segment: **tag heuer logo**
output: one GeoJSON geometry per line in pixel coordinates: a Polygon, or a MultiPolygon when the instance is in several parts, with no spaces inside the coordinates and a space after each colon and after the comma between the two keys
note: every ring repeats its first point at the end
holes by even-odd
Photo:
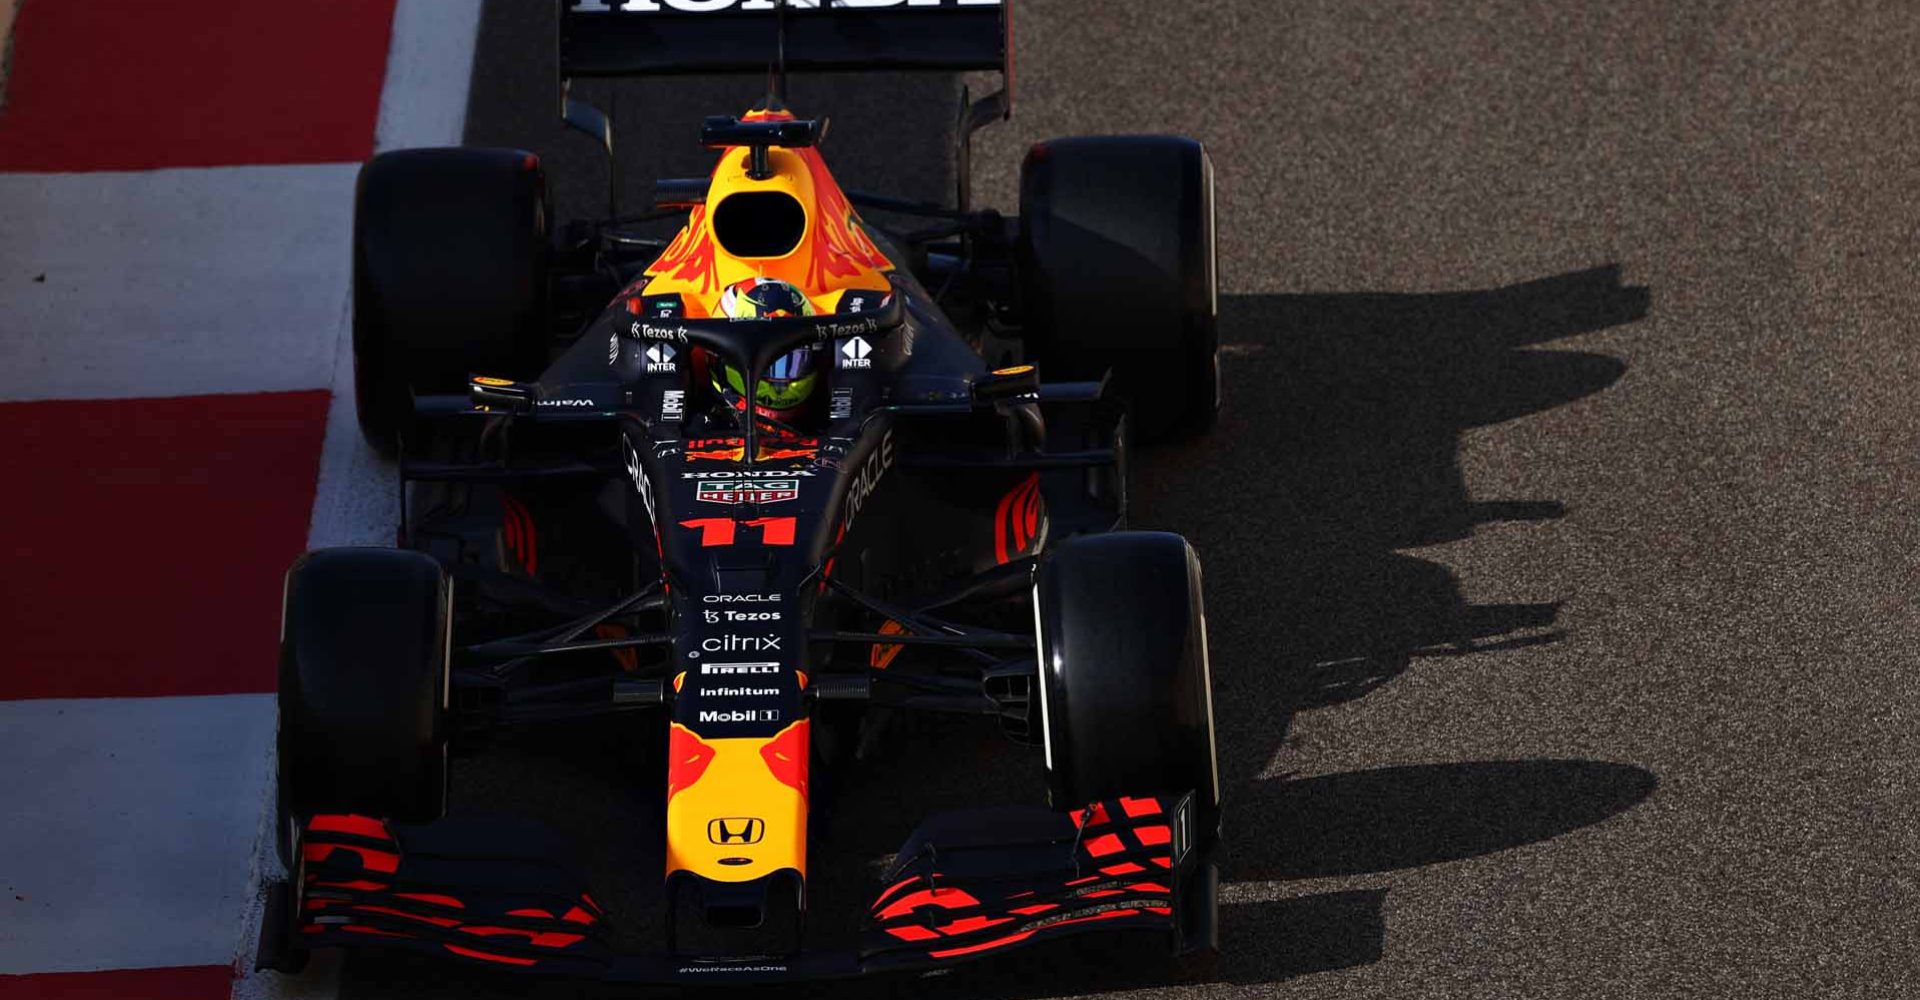
{"type": "Polygon", "coordinates": [[[865,339],[857,336],[846,340],[840,349],[840,368],[845,369],[867,369],[871,367],[871,347],[865,339]]]}
{"type": "Polygon", "coordinates": [[[745,504],[764,504],[793,500],[799,496],[798,480],[710,480],[696,483],[696,498],[700,501],[732,505],[745,504]]]}
{"type": "Polygon", "coordinates": [[[676,362],[677,352],[671,345],[663,343],[655,343],[646,350],[646,370],[649,374],[677,372],[676,362]]]}

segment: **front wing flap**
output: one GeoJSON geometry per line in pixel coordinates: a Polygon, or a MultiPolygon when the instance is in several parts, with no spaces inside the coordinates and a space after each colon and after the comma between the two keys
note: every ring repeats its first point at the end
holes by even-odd
{"type": "Polygon", "coordinates": [[[605,914],[565,863],[562,848],[543,827],[509,821],[466,822],[447,820],[423,827],[399,827],[377,819],[348,815],[319,815],[305,826],[300,848],[297,891],[288,902],[299,910],[290,920],[298,947],[396,945],[508,968],[572,975],[597,975],[605,969],[611,956],[604,937],[605,914]]]}
{"type": "Polygon", "coordinates": [[[983,810],[935,818],[912,837],[888,874],[889,885],[871,905],[861,964],[869,969],[940,965],[1054,937],[1090,930],[1119,929],[1164,931],[1178,940],[1183,883],[1194,877],[1190,794],[1179,799],[1123,798],[1095,803],[1069,814],[1037,809],[983,810]]]}

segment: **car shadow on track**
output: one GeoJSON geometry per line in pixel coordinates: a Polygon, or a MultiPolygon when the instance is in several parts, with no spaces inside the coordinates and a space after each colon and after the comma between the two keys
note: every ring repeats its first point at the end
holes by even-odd
{"type": "MultiPolygon", "coordinates": [[[[1560,600],[1472,605],[1447,567],[1395,551],[1467,537],[1480,523],[1564,517],[1564,505],[1544,498],[1477,500],[1469,495],[1459,466],[1458,439],[1464,430],[1544,411],[1603,391],[1626,373],[1623,361],[1591,352],[1537,349],[1552,341],[1638,321],[1650,308],[1647,288],[1623,285],[1618,267],[1607,266],[1488,291],[1423,295],[1228,296],[1222,303],[1227,408],[1217,431],[1196,446],[1142,453],[1134,469],[1135,526],[1180,530],[1204,559],[1222,774],[1229,798],[1218,980],[1238,984],[1268,983],[1376,962],[1385,948],[1384,888],[1314,885],[1307,880],[1377,874],[1480,856],[1552,838],[1625,812],[1652,794],[1658,779],[1643,768],[1595,761],[1518,760],[1392,768],[1293,780],[1263,780],[1296,712],[1354,700],[1401,675],[1415,659],[1455,657],[1555,641],[1560,600]]],[[[921,995],[1029,998],[1165,986],[1170,964],[1157,943],[1094,936],[1015,953],[914,986],[921,995]]]]}
{"type": "Polygon", "coordinates": [[[1565,507],[1551,498],[1474,499],[1459,469],[1458,442],[1464,430],[1544,411],[1602,391],[1626,373],[1618,358],[1589,352],[1536,349],[1552,341],[1637,321],[1649,311],[1648,289],[1621,284],[1618,266],[1605,266],[1497,289],[1459,293],[1227,296],[1220,305],[1226,406],[1216,432],[1193,447],[1143,452],[1133,471],[1135,526],[1177,529],[1192,539],[1205,565],[1208,615],[1224,780],[1233,789],[1266,770],[1295,712],[1357,699],[1401,674],[1415,660],[1555,641],[1558,596],[1527,603],[1470,605],[1450,569],[1396,550],[1464,538],[1483,522],[1561,518],[1565,507]]]}

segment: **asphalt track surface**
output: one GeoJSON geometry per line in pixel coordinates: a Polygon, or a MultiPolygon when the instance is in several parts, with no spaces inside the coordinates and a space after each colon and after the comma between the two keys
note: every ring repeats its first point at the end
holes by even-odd
{"type": "MultiPolygon", "coordinates": [[[[930,983],[939,996],[1041,997],[1137,990],[1200,996],[1419,997],[1898,996],[1920,979],[1916,948],[1916,608],[1912,506],[1920,480],[1914,327],[1920,24],[1901,3],[1618,3],[1031,0],[1018,10],[1019,112],[979,142],[976,181],[985,202],[1011,207],[1026,144],[1056,134],[1175,130],[1207,141],[1218,172],[1227,408],[1217,432],[1199,445],[1147,455],[1134,469],[1138,524],[1184,532],[1203,554],[1229,824],[1222,958],[1213,983],[1169,988],[1136,948],[1087,940],[930,983]]],[[[795,84],[797,106],[836,118],[826,154],[850,184],[928,197],[945,190],[952,82],[836,79],[795,84]]],[[[596,211],[603,183],[586,142],[552,126],[545,5],[495,1],[483,26],[468,141],[525,145],[545,154],[566,214],[596,211]]],[[[911,730],[833,824],[839,848],[887,850],[929,806],[1030,794],[1034,765],[970,728],[911,730]]],[[[704,170],[692,137],[698,116],[743,106],[756,87],[699,81],[623,88],[621,114],[637,204],[648,172],[704,170]]],[[[543,799],[556,809],[595,777],[525,760],[486,774],[466,768],[467,800],[543,799]]],[[[465,995],[477,985],[404,965],[352,964],[346,996],[465,995]]],[[[571,811],[584,828],[623,818],[603,796],[571,811]]],[[[864,984],[806,994],[887,995],[864,984]]]]}

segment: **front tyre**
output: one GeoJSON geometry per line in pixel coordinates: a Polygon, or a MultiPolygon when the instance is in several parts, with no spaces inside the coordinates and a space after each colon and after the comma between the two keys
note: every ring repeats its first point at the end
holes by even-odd
{"type": "Polygon", "coordinates": [[[451,584],[438,562],[423,554],[399,549],[347,548],[316,551],[297,561],[287,575],[278,696],[278,846],[283,862],[293,871],[293,826],[317,813],[349,813],[408,822],[428,822],[443,815],[446,797],[447,687],[451,634],[451,584]]]}
{"type": "Polygon", "coordinates": [[[1050,795],[1056,808],[1074,808],[1096,801],[1126,796],[1195,797],[1196,834],[1209,844],[1217,833],[1220,803],[1199,559],[1182,537],[1159,532],[1119,532],[1071,538],[1050,552],[1037,570],[1034,597],[1040,661],[1041,710],[1050,795]]]}

